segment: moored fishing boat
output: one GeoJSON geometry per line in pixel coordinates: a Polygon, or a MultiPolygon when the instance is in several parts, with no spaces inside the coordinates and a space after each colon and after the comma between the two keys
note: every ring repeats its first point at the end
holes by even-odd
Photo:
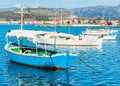
{"type": "MultiPolygon", "coordinates": [[[[75,54],[71,54],[68,52],[64,53],[55,51],[48,50],[46,49],[42,49],[38,48],[37,39],[38,41],[37,34],[38,36],[38,31],[34,31],[20,30],[10,30],[12,31],[8,32],[6,36],[7,40],[12,37],[16,37],[18,40],[18,44],[11,42],[7,41],[7,43],[5,47],[5,49],[9,58],[10,58],[10,60],[15,62],[18,63],[22,64],[27,65],[38,67],[53,68],[62,68],[60,69],[70,68],[70,64],[71,65],[73,64],[75,60],[77,55],[75,54]],[[22,45],[21,42],[23,38],[25,38],[31,41],[36,44],[36,47],[31,47],[22,45]]],[[[39,33],[39,35],[42,34],[44,33],[39,33]]]]}
{"type": "Polygon", "coordinates": [[[82,33],[82,35],[93,36],[98,36],[96,37],[100,36],[103,36],[103,40],[115,40],[118,32],[118,30],[105,30],[101,29],[103,30],[86,30],[86,31],[82,33]]]}
{"type": "Polygon", "coordinates": [[[45,40],[45,43],[51,45],[57,44],[55,45],[68,46],[101,46],[102,44],[102,39],[103,41],[102,37],[98,37],[88,36],[75,36],[70,34],[60,33],[55,32],[51,32],[46,34],[42,37],[47,40],[45,40]]]}
{"type": "Polygon", "coordinates": [[[44,43],[45,46],[44,49],[41,49],[39,46],[38,41],[41,42],[39,41],[44,41],[44,39],[40,40],[41,38],[46,32],[42,31],[23,30],[23,8],[22,10],[23,5],[21,5],[21,30],[14,30],[8,31],[8,32],[6,36],[6,41],[5,50],[10,60],[11,61],[22,64],[32,66],[38,67],[51,68],[58,69],[56,68],[63,69],[70,68],[70,67],[74,62],[76,59],[77,55],[75,54],[70,54],[69,51],[65,52],[60,52],[49,50],[46,49],[46,44],[44,43]],[[32,47],[28,44],[25,44],[28,46],[23,45],[23,39],[26,39],[27,40],[33,44],[34,44],[34,47],[32,47]],[[9,39],[11,38],[16,38],[17,42],[17,43],[9,39]]]}

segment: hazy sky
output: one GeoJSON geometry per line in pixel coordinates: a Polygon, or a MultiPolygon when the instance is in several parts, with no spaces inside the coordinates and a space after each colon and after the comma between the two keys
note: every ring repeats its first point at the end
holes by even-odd
{"type": "Polygon", "coordinates": [[[29,6],[34,6],[34,7],[38,6],[52,8],[52,7],[57,8],[69,8],[69,9],[73,8],[82,7],[95,6],[99,5],[112,6],[119,5],[120,4],[120,0],[0,0],[0,8],[9,7],[14,7],[19,5],[17,4],[26,4],[24,5],[31,7],[29,6]]]}

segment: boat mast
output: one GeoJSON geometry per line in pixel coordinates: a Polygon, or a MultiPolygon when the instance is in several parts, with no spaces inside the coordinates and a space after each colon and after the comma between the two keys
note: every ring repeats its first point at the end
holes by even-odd
{"type": "MultiPolygon", "coordinates": [[[[22,32],[23,28],[23,4],[21,4],[21,25],[20,29],[22,32]]],[[[18,47],[21,48],[22,46],[22,38],[18,38],[18,47]]],[[[22,52],[21,51],[21,53],[22,53],[22,52]]]]}
{"type": "Polygon", "coordinates": [[[60,22],[62,26],[63,22],[62,13],[63,12],[61,8],[61,22],[60,22]]]}
{"type": "Polygon", "coordinates": [[[109,23],[110,21],[110,12],[109,14],[109,23]]]}
{"type": "Polygon", "coordinates": [[[103,11],[103,15],[102,19],[105,20],[105,11],[103,11]]]}
{"type": "Polygon", "coordinates": [[[21,28],[19,29],[23,30],[23,4],[21,4],[21,28]]]}
{"type": "MultiPolygon", "coordinates": [[[[56,22],[57,24],[56,17],[56,9],[55,11],[55,29],[54,33],[56,33],[56,22]]],[[[56,49],[56,38],[55,36],[54,43],[54,52],[56,49]]]]}

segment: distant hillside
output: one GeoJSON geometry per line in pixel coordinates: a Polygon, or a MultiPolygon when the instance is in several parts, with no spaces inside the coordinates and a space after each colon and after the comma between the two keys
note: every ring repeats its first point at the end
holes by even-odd
{"type": "MultiPolygon", "coordinates": [[[[27,20],[45,20],[43,21],[48,20],[55,19],[55,15],[58,19],[59,18],[62,16],[63,18],[67,17],[71,15],[76,15],[72,13],[72,11],[60,8],[58,9],[50,8],[52,9],[48,8],[27,8],[25,9],[24,10],[24,19],[27,20]]],[[[20,9],[16,8],[8,8],[4,9],[0,9],[0,20],[20,20],[20,9]]]]}
{"type": "Polygon", "coordinates": [[[88,18],[92,18],[97,17],[98,18],[102,18],[103,16],[104,15],[107,20],[110,14],[110,18],[113,19],[120,19],[120,5],[117,6],[99,6],[91,7],[77,8],[71,10],[76,14],[76,15],[88,18]]]}
{"type": "MultiPolygon", "coordinates": [[[[91,7],[77,8],[69,10],[68,9],[60,8],[40,8],[42,7],[36,8],[25,8],[24,11],[24,19],[27,20],[44,20],[44,21],[49,20],[53,20],[55,19],[55,15],[59,20],[62,17],[64,19],[71,16],[71,15],[75,16],[79,16],[79,18],[91,18],[98,17],[96,18],[101,19],[103,16],[104,14],[104,18],[107,19],[110,17],[112,19],[116,19],[120,20],[120,5],[116,6],[99,6],[91,7]]],[[[0,20],[20,20],[20,9],[16,8],[0,8],[0,20]]]]}

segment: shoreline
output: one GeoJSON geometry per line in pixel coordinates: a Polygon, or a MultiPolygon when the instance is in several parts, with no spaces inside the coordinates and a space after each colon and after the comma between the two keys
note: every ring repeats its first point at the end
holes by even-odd
{"type": "MultiPolygon", "coordinates": [[[[105,26],[101,25],[87,24],[80,24],[66,25],[59,25],[45,24],[41,24],[27,23],[23,24],[26,25],[35,25],[37,27],[42,26],[55,27],[55,26],[58,27],[120,27],[120,25],[114,25],[110,26],[112,25],[105,26]]],[[[0,25],[20,25],[20,23],[0,23],[0,25]]]]}
{"type": "Polygon", "coordinates": [[[38,26],[51,26],[64,27],[120,27],[120,25],[115,25],[111,26],[111,25],[106,26],[100,25],[88,24],[83,24],[71,25],[55,25],[43,24],[36,25],[38,24],[36,24],[33,25],[40,27],[38,26]]]}

